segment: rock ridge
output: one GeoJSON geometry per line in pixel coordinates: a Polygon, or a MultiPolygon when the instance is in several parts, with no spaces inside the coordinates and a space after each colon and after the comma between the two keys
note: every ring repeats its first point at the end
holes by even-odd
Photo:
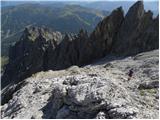
{"type": "Polygon", "coordinates": [[[153,51],[141,53],[134,56],[130,56],[122,59],[115,59],[109,62],[107,57],[93,64],[88,65],[83,67],[73,66],[65,70],[40,72],[20,82],[21,84],[9,85],[4,89],[2,91],[2,101],[6,99],[4,95],[10,97],[11,91],[13,92],[12,98],[9,99],[6,103],[1,106],[1,118],[6,119],[25,119],[23,118],[32,119],[81,119],[127,119],[159,119],[159,76],[158,72],[159,66],[159,50],[153,50],[153,51]],[[134,73],[132,78],[129,82],[127,72],[132,68],[134,69],[134,73]],[[15,92],[13,90],[16,88],[15,92]]]}
{"type": "Polygon", "coordinates": [[[41,71],[54,70],[59,70],[67,68],[73,65],[83,66],[91,63],[110,54],[114,55],[123,56],[133,55],[141,52],[148,51],[155,49],[158,49],[159,37],[159,27],[158,29],[159,21],[159,17],[153,18],[151,11],[145,12],[142,1],[138,1],[130,8],[126,16],[124,16],[123,9],[120,7],[116,9],[108,16],[98,24],[94,31],[89,36],[86,30],[80,30],[79,34],[70,34],[63,35],[58,32],[53,32],[45,28],[38,28],[34,27],[26,28],[19,42],[17,42],[14,46],[10,48],[9,59],[9,63],[6,68],[2,77],[2,88],[6,86],[10,83],[17,83],[37,72],[41,71]]]}

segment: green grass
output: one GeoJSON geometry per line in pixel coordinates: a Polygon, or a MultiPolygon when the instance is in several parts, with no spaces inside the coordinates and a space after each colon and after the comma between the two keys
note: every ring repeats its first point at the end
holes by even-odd
{"type": "Polygon", "coordinates": [[[148,93],[152,95],[155,94],[156,94],[156,89],[142,89],[141,91],[140,89],[140,94],[141,96],[145,96],[147,92],[148,93]]]}
{"type": "Polygon", "coordinates": [[[8,57],[4,56],[2,56],[1,59],[1,70],[2,72],[4,67],[8,62],[8,57]]]}
{"type": "Polygon", "coordinates": [[[144,90],[140,90],[140,95],[143,96],[145,95],[145,91],[144,90]]]}

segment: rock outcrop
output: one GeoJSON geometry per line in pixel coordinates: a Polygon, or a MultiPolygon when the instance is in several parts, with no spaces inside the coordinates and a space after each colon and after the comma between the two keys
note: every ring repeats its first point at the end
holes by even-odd
{"type": "Polygon", "coordinates": [[[117,32],[118,32],[122,22],[124,20],[123,9],[120,7],[119,7],[110,14],[110,16],[106,17],[103,21],[99,23],[95,29],[91,34],[88,41],[84,44],[83,49],[80,56],[80,64],[84,64],[92,62],[92,61],[103,57],[109,53],[110,53],[114,39],[114,38],[117,34],[117,32]]]}
{"type": "Polygon", "coordinates": [[[124,18],[122,7],[118,8],[115,10],[101,22],[97,26],[90,36],[88,36],[87,32],[83,30],[80,31],[78,35],[67,35],[63,36],[58,32],[51,32],[50,30],[32,27],[25,30],[22,36],[20,41],[18,42],[10,49],[9,62],[2,77],[2,89],[10,83],[14,84],[19,82],[35,73],[40,71],[53,70],[59,70],[67,68],[73,65],[81,66],[92,63],[94,61],[104,57],[109,54],[115,54],[120,56],[131,55],[141,52],[156,49],[158,49],[158,44],[159,40],[158,33],[158,23],[159,25],[158,17],[153,19],[151,11],[145,12],[143,6],[143,2],[139,1],[132,6],[124,18]]]}
{"type": "Polygon", "coordinates": [[[38,72],[44,70],[45,66],[44,60],[47,58],[45,58],[46,50],[51,47],[53,48],[51,49],[55,49],[55,47],[59,44],[62,39],[62,37],[61,33],[57,32],[51,32],[51,31],[44,28],[30,27],[32,28],[26,28],[24,32],[24,33],[20,39],[20,41],[16,43],[13,47],[10,48],[9,57],[9,63],[6,67],[4,74],[2,77],[2,87],[5,86],[10,83],[15,82],[19,82],[19,81],[32,75],[33,73],[38,72]]]}
{"type": "MultiPolygon", "coordinates": [[[[40,72],[25,80],[21,82],[21,87],[14,93],[12,98],[5,104],[1,108],[1,118],[14,118],[21,119],[26,118],[30,119],[55,118],[64,118],[68,119],[89,118],[122,119],[126,118],[131,119],[131,118],[146,119],[158,119],[159,111],[159,91],[157,87],[159,78],[158,70],[159,58],[159,50],[143,53],[134,56],[120,59],[109,56],[90,65],[83,67],[74,66],[68,69],[58,71],[54,71],[40,72]],[[134,74],[129,82],[127,73],[133,67],[134,74]],[[143,87],[146,82],[145,86],[149,86],[152,85],[152,87],[143,87]],[[108,57],[113,60],[108,62],[108,57]]],[[[14,85],[16,86],[10,85],[5,89],[7,90],[2,90],[2,101],[5,100],[4,94],[9,95],[6,91],[11,89],[15,87],[19,88],[19,84],[14,85]]]]}
{"type": "Polygon", "coordinates": [[[117,35],[115,41],[114,39],[114,44],[111,52],[120,55],[130,55],[137,54],[137,53],[151,50],[159,48],[158,46],[159,40],[159,31],[157,26],[159,26],[159,19],[157,18],[153,18],[153,14],[151,11],[145,12],[143,4],[143,1],[139,1],[133,5],[129,10],[125,17],[124,21],[123,21],[119,31],[117,35]]]}
{"type": "Polygon", "coordinates": [[[69,67],[73,65],[80,65],[79,58],[80,60],[80,55],[82,55],[84,51],[82,51],[83,49],[83,45],[87,42],[89,38],[88,37],[87,31],[81,30],[80,30],[79,34],[75,35],[68,35],[66,34],[62,42],[57,46],[55,50],[51,49],[48,50],[46,56],[48,56],[47,67],[46,69],[49,70],[49,69],[56,70],[64,69],[69,67]]]}

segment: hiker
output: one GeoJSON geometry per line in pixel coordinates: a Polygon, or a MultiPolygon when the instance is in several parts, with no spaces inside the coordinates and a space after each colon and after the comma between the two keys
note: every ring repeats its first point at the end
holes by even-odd
{"type": "Polygon", "coordinates": [[[129,78],[128,76],[128,82],[130,80],[133,75],[133,69],[130,69],[128,74],[129,78]]]}

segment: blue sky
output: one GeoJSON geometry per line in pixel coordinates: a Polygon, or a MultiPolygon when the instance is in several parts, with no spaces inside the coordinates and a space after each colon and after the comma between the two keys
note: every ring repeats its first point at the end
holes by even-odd
{"type": "MultiPolygon", "coordinates": [[[[86,2],[93,1],[138,1],[136,0],[0,0],[3,1],[88,1],[86,2]]],[[[149,1],[147,2],[152,1],[159,1],[157,0],[142,0],[145,1],[149,1]]]]}

